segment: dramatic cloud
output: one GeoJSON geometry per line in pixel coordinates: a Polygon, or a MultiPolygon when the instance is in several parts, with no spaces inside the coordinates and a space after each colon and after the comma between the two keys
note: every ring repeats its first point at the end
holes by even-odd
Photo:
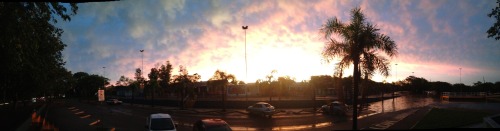
{"type": "MultiPolygon", "coordinates": [[[[432,0],[416,1],[368,1],[282,0],[275,1],[259,0],[254,1],[238,0],[210,0],[204,1],[184,0],[167,0],[163,1],[148,0],[144,1],[121,1],[86,3],[79,4],[79,13],[69,22],[60,22],[56,25],[64,29],[63,42],[68,45],[63,53],[67,68],[75,73],[80,71],[96,74],[103,74],[114,82],[122,75],[132,78],[136,68],[142,68],[142,60],[144,63],[145,77],[151,69],[169,61],[175,68],[173,73],[177,74],[179,65],[186,66],[190,74],[199,73],[203,80],[208,80],[217,69],[236,75],[238,79],[253,82],[258,79],[263,79],[273,70],[277,70],[279,75],[288,75],[294,77],[296,81],[309,80],[311,75],[332,75],[334,63],[325,63],[321,55],[325,42],[318,32],[327,19],[336,17],[345,22],[349,22],[351,8],[360,7],[370,22],[380,28],[380,32],[389,36],[397,43],[399,55],[391,59],[391,76],[387,78],[377,75],[373,78],[377,81],[403,79],[412,74],[434,81],[459,82],[461,76],[464,84],[471,84],[484,76],[487,81],[500,81],[500,52],[500,45],[498,41],[486,38],[486,30],[494,22],[485,15],[494,7],[494,1],[461,0],[457,1],[432,0]],[[240,27],[244,25],[250,26],[246,32],[240,27]],[[245,37],[247,65],[245,62],[245,37]]],[[[353,69],[347,69],[344,74],[351,75],[353,69]]]]}

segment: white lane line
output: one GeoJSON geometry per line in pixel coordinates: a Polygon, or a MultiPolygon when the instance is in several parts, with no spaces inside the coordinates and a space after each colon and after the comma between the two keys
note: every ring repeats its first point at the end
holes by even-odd
{"type": "Polygon", "coordinates": [[[391,121],[387,120],[383,122],[378,124],[375,124],[369,127],[371,129],[379,129],[384,130],[395,124],[397,121],[391,121]]]}
{"type": "Polygon", "coordinates": [[[92,115],[88,115],[80,117],[81,118],[87,118],[91,116],[92,115]]]}
{"type": "Polygon", "coordinates": [[[97,120],[89,124],[91,126],[98,124],[100,121],[101,120],[97,120]]]}

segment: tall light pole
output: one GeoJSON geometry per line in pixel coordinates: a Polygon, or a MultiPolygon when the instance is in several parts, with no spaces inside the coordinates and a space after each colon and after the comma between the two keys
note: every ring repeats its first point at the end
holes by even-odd
{"type": "Polygon", "coordinates": [[[105,89],[105,68],[107,67],[102,67],[103,69],[103,89],[105,89]]]}
{"type": "MultiPolygon", "coordinates": [[[[248,78],[247,63],[247,57],[246,53],[247,55],[246,50],[246,31],[248,28],[248,26],[242,26],[243,31],[244,29],[245,35],[245,63],[246,77],[246,81],[248,78]]],[[[247,91],[245,93],[247,103],[248,101],[248,90],[249,92],[247,85],[246,87],[247,91]]]]}
{"type": "Polygon", "coordinates": [[[396,80],[398,80],[397,71],[397,64],[398,66],[397,62],[395,65],[396,67],[396,80]]]}
{"type": "Polygon", "coordinates": [[[142,75],[143,73],[143,54],[144,50],[140,50],[141,54],[141,70],[140,74],[141,78],[141,88],[143,88],[144,84],[144,79],[142,75]]]}
{"type": "Polygon", "coordinates": [[[460,83],[462,83],[461,78],[461,72],[462,68],[459,68],[460,72],[460,83]]]}
{"type": "MultiPolygon", "coordinates": [[[[392,96],[393,98],[393,103],[395,100],[395,90],[396,84],[395,87],[394,86],[392,96]]],[[[395,64],[396,68],[396,80],[398,80],[397,71],[397,66],[398,64],[397,63],[395,64]]]]}

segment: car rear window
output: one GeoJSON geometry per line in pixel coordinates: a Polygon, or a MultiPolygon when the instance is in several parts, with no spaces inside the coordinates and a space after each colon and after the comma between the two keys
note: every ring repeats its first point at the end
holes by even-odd
{"type": "Polygon", "coordinates": [[[269,104],[265,104],[265,106],[269,108],[270,107],[272,106],[269,104]]]}
{"type": "Polygon", "coordinates": [[[168,118],[153,118],[155,119],[151,119],[151,130],[171,130],[175,129],[175,127],[172,121],[172,119],[168,118]]]}

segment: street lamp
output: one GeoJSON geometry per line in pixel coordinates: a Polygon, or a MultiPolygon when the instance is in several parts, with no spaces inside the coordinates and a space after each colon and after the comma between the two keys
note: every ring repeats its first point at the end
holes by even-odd
{"type": "Polygon", "coordinates": [[[140,74],[142,78],[143,64],[143,54],[144,50],[140,50],[141,54],[141,74],[140,74]]]}
{"type": "Polygon", "coordinates": [[[103,89],[105,89],[105,68],[107,67],[102,67],[103,69],[103,89]]]}
{"type": "MultiPolygon", "coordinates": [[[[392,96],[393,98],[393,103],[395,100],[395,91],[396,85],[394,85],[392,96]]],[[[396,80],[398,80],[397,73],[397,66],[398,64],[397,63],[395,64],[396,68],[396,80]]]]}
{"type": "Polygon", "coordinates": [[[397,71],[397,65],[399,64],[395,64],[396,68],[396,72],[395,70],[396,74],[396,80],[398,80],[397,71]]]}
{"type": "MultiPolygon", "coordinates": [[[[247,57],[246,53],[247,55],[246,50],[246,31],[248,28],[248,26],[242,26],[243,31],[244,29],[245,35],[245,61],[246,75],[246,81],[248,78],[247,63],[247,57]]],[[[245,94],[246,98],[247,103],[248,101],[248,90],[249,92],[248,87],[247,85],[246,88],[247,90],[245,94]]]]}

